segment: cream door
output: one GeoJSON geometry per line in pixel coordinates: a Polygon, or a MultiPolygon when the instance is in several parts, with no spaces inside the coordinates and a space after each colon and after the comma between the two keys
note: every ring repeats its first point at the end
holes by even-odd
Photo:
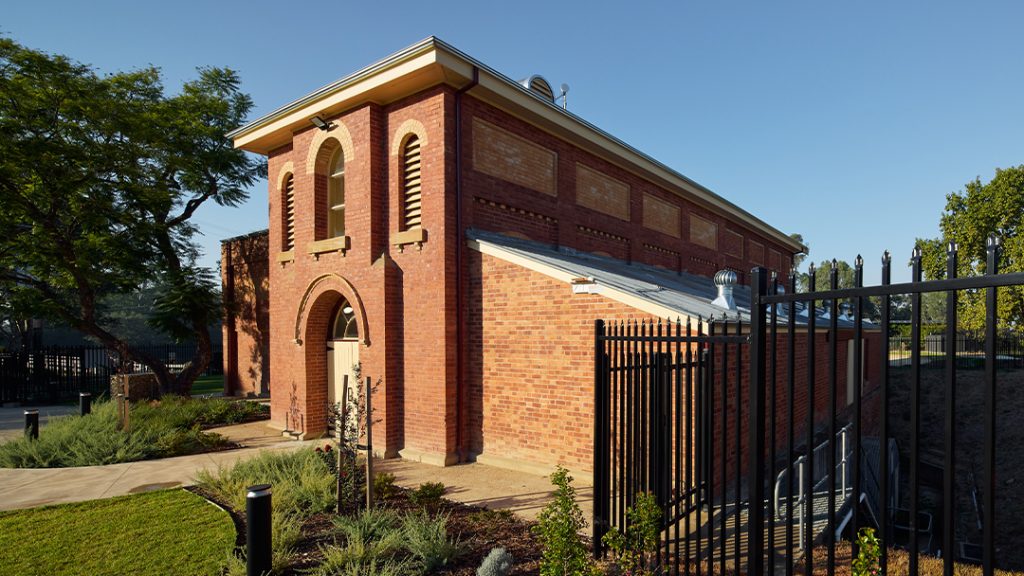
{"type": "Polygon", "coordinates": [[[327,342],[328,401],[331,406],[343,400],[344,375],[348,375],[349,389],[349,396],[352,397],[356,388],[356,378],[353,368],[358,362],[358,350],[359,342],[354,340],[335,340],[327,342]]]}

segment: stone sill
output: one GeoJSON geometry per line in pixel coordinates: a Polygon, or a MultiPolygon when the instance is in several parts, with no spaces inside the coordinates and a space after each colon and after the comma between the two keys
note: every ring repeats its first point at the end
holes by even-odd
{"type": "Polygon", "coordinates": [[[425,229],[419,228],[409,230],[403,231],[392,234],[390,241],[394,245],[398,247],[400,251],[404,251],[404,246],[411,244],[416,244],[418,250],[422,248],[422,244],[427,240],[427,233],[425,229]]]}
{"type": "Polygon", "coordinates": [[[306,247],[307,252],[317,258],[322,254],[332,252],[340,251],[344,257],[346,251],[350,248],[350,237],[345,236],[310,242],[306,247]]]}
{"type": "Polygon", "coordinates": [[[295,261],[295,252],[293,248],[292,250],[281,252],[277,254],[276,259],[277,263],[283,264],[295,261]]]}

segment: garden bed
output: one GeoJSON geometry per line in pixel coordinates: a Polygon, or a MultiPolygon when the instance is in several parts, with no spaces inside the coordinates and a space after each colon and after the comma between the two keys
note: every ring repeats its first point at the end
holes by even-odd
{"type": "Polygon", "coordinates": [[[258,403],[217,399],[194,399],[175,397],[166,397],[160,401],[142,402],[131,405],[127,423],[122,422],[116,402],[98,402],[93,405],[92,413],[86,416],[71,415],[52,419],[41,431],[37,440],[20,438],[0,444],[0,467],[15,468],[46,468],[103,465],[216,451],[235,448],[235,444],[218,434],[207,432],[209,428],[269,418],[267,407],[258,403]]]}

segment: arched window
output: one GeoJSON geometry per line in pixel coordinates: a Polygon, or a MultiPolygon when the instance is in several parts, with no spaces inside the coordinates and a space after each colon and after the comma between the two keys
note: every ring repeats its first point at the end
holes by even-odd
{"type": "Polygon", "coordinates": [[[332,326],[331,334],[328,336],[333,340],[354,340],[358,339],[358,328],[353,308],[347,300],[342,299],[337,309],[332,326]]]}
{"type": "Polygon", "coordinates": [[[345,235],[345,209],[344,154],[342,149],[339,145],[331,157],[328,172],[328,237],[339,237],[345,235]]]}
{"type": "Polygon", "coordinates": [[[403,204],[402,230],[409,230],[421,227],[421,172],[420,139],[415,135],[411,135],[406,142],[402,154],[402,161],[403,175],[402,180],[403,204]]]}
{"type": "Polygon", "coordinates": [[[295,243],[295,217],[294,180],[293,175],[289,173],[285,178],[284,185],[282,191],[283,243],[283,251],[289,251],[294,249],[295,243]]]}

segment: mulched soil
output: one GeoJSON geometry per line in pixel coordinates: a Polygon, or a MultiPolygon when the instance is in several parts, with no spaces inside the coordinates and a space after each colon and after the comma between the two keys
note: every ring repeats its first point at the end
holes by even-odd
{"type": "MultiPolygon", "coordinates": [[[[456,563],[435,573],[439,575],[462,576],[475,576],[477,568],[494,547],[503,547],[514,556],[512,575],[538,574],[542,548],[530,530],[535,523],[523,520],[506,510],[491,510],[481,507],[462,504],[441,499],[438,503],[425,507],[432,515],[447,514],[449,535],[460,538],[466,550],[456,563]]],[[[333,543],[332,530],[332,514],[316,514],[305,522],[302,529],[303,536],[296,548],[297,561],[285,574],[289,576],[299,576],[310,568],[317,566],[321,558],[320,546],[333,543]]],[[[379,504],[400,512],[417,512],[425,508],[408,501],[409,491],[395,487],[395,494],[379,504]]],[[[189,490],[210,500],[228,511],[238,532],[237,545],[242,546],[245,541],[245,514],[239,514],[198,487],[190,487],[189,490]]]]}

